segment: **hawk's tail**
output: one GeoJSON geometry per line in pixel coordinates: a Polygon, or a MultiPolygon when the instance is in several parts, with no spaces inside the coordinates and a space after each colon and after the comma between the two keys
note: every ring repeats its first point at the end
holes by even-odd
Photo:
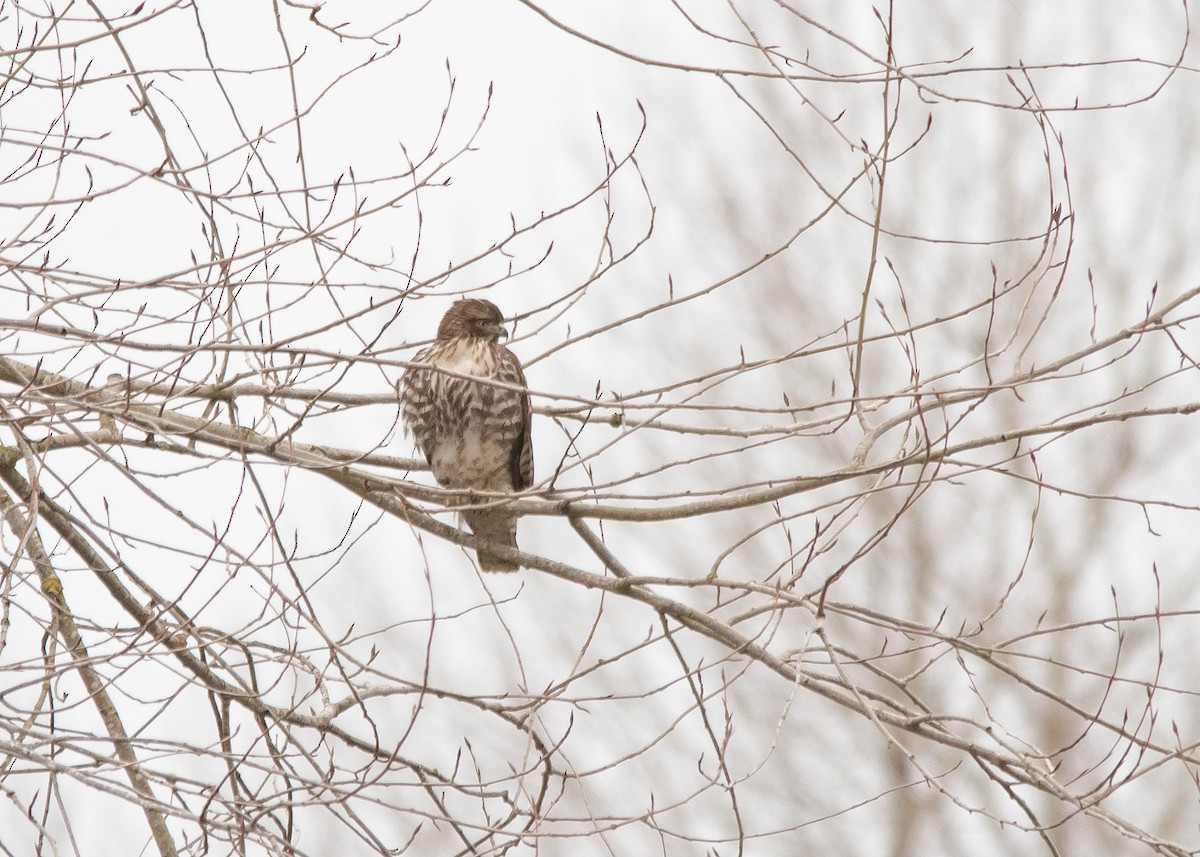
{"type": "MultiPolygon", "coordinates": [[[[494,509],[485,510],[467,510],[462,513],[466,524],[476,536],[499,545],[517,549],[516,532],[516,516],[494,509]]],[[[478,550],[477,554],[481,569],[488,572],[514,572],[519,570],[520,566],[514,562],[488,555],[484,550],[478,550]]]]}

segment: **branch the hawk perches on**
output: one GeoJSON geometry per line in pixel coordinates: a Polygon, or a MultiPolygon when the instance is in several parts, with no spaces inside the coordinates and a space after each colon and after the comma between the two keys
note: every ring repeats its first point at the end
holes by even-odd
{"type": "MultiPolygon", "coordinates": [[[[438,483],[447,489],[505,492],[522,491],[533,483],[530,400],[522,367],[516,356],[498,341],[507,335],[500,310],[490,300],[466,299],[455,302],[442,317],[434,343],[414,356],[415,365],[406,370],[401,383],[402,416],[420,451],[424,454],[438,483]]],[[[516,515],[493,500],[478,498],[461,515],[475,536],[516,549],[516,515]]],[[[517,571],[518,564],[491,556],[482,550],[477,553],[483,571],[517,571]]]]}

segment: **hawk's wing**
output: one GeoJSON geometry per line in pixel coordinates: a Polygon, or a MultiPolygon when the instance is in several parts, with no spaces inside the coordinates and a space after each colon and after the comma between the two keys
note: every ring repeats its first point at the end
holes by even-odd
{"type": "MultiPolygon", "coordinates": [[[[412,434],[416,445],[431,464],[435,423],[433,412],[435,406],[434,395],[432,388],[432,370],[410,366],[403,374],[400,386],[401,414],[403,422],[412,434]]],[[[413,359],[413,363],[428,363],[433,347],[427,347],[416,354],[413,359]]]]}
{"type": "Polygon", "coordinates": [[[513,428],[517,428],[511,449],[510,460],[510,472],[514,490],[521,491],[533,484],[533,466],[531,436],[531,405],[526,382],[522,367],[517,357],[507,348],[497,345],[497,368],[495,380],[522,388],[520,394],[503,389],[497,392],[506,395],[512,395],[517,397],[518,412],[513,415],[513,428]]]}

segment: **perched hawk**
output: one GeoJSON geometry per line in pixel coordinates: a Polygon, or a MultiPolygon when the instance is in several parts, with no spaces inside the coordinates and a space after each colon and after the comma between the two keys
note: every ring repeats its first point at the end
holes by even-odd
{"type": "MultiPolygon", "coordinates": [[[[435,479],[445,488],[500,492],[521,491],[533,483],[530,401],[522,368],[516,356],[497,340],[507,336],[499,309],[488,300],[466,299],[455,302],[443,316],[434,343],[416,355],[414,361],[434,368],[412,367],[405,372],[401,386],[402,417],[430,465],[435,479]]],[[[464,520],[476,536],[516,549],[516,517],[495,499],[475,498],[473,507],[462,512],[464,520]]],[[[479,552],[480,565],[484,571],[517,571],[518,565],[479,552]]]]}

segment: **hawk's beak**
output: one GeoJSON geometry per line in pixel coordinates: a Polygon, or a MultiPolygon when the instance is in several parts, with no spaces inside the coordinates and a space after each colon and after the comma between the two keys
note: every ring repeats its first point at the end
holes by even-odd
{"type": "Polygon", "coordinates": [[[496,335],[500,341],[507,341],[510,337],[508,330],[501,324],[496,325],[496,335]]]}

